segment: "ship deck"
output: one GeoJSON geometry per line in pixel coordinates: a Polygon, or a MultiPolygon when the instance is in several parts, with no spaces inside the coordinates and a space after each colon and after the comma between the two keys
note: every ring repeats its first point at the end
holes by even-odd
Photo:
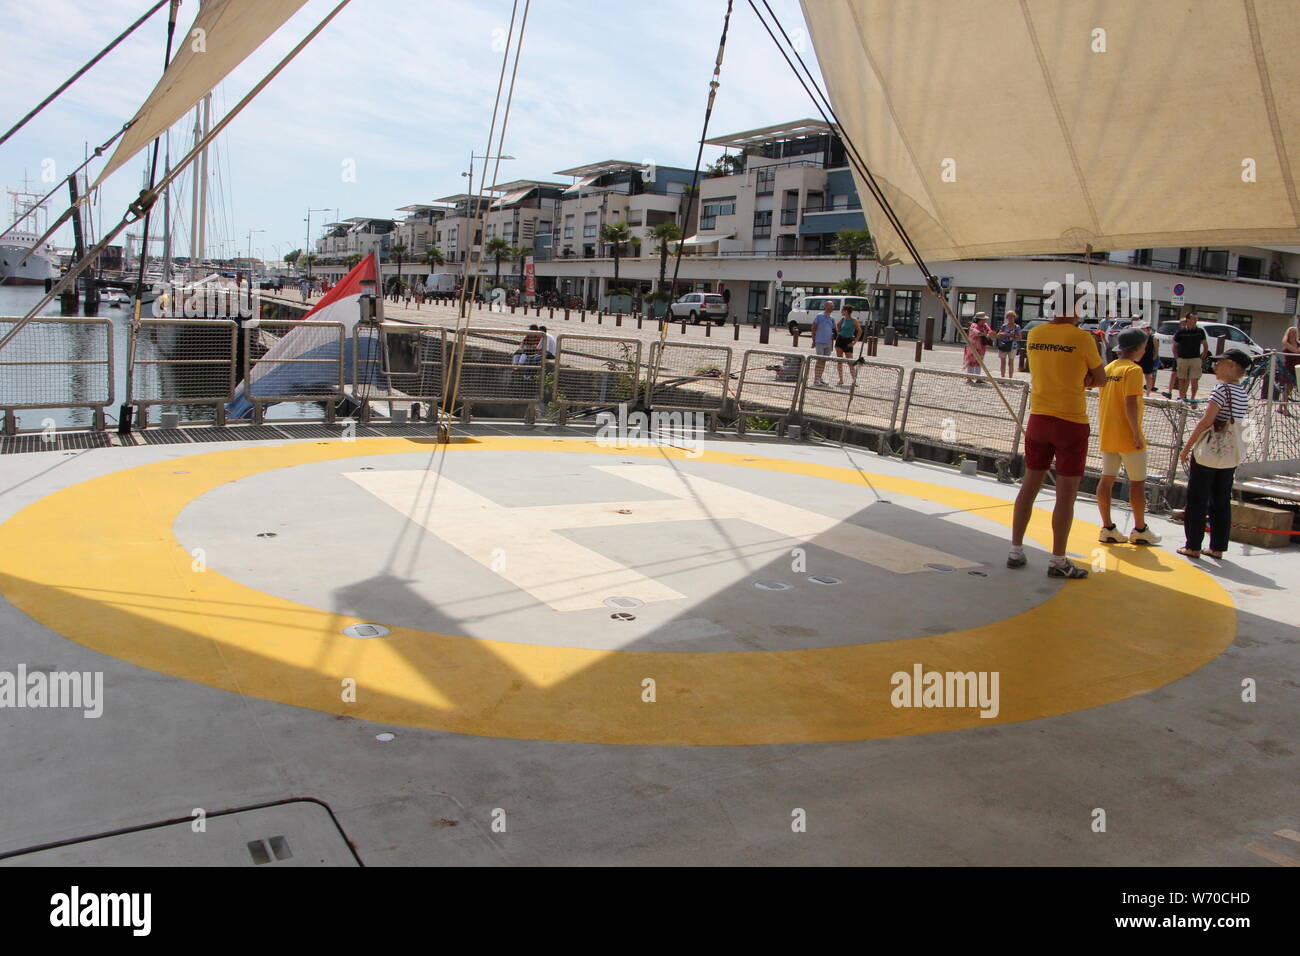
{"type": "Polygon", "coordinates": [[[1152,517],[1163,547],[1097,546],[1095,505],[1080,500],[1071,549],[1096,571],[1086,582],[1045,578],[1049,511],[1036,511],[1025,570],[1004,567],[1014,485],[838,445],[714,437],[700,445],[612,444],[591,428],[479,424],[457,427],[449,445],[415,429],[346,441],[327,425],[276,426],[294,438],[148,444],[0,455],[0,672],[103,674],[99,717],[74,708],[0,707],[8,771],[0,776],[0,861],[7,865],[102,863],[261,865],[557,864],[1276,865],[1297,862],[1294,729],[1299,722],[1293,556],[1235,544],[1223,563],[1179,559],[1180,527],[1152,517]],[[921,693],[927,674],[971,674],[989,697],[963,701],[921,693]]]}

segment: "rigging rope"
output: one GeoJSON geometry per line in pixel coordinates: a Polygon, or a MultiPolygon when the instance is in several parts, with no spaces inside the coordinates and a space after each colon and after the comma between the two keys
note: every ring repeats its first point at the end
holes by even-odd
{"type": "Polygon", "coordinates": [[[856,146],[841,124],[827,95],[821,88],[766,0],[760,0],[808,78],[806,82],[776,37],[754,0],[747,1],[826,123],[832,126],[844,144],[851,163],[897,234],[920,271],[929,290],[936,296],[945,312],[962,336],[1017,428],[1015,439],[1017,443],[1023,426],[998,382],[985,364],[982,353],[972,348],[970,337],[943,294],[938,281],[913,243],[909,234],[863,159],[856,146]]]}
{"type": "Polygon", "coordinates": [[[23,117],[0,138],[0,146],[47,106],[78,79],[170,0],[159,0],[152,7],[116,38],[23,117]]]}
{"type": "Polygon", "coordinates": [[[339,0],[338,4],[297,44],[237,103],[235,107],[212,128],[152,190],[143,190],[121,219],[81,260],[74,264],[54,286],[50,292],[0,338],[0,350],[4,349],[22,329],[79,276],[82,271],[127,227],[141,218],[156,201],[159,191],[166,188],[194,161],[205,146],[223,131],[234,119],[324,28],[352,0],[339,0]]]}
{"type": "MultiPolygon", "coordinates": [[[[720,84],[720,72],[723,61],[730,20],[733,9],[733,0],[728,0],[714,68],[709,85],[709,91],[703,123],[684,221],[685,226],[689,228],[693,208],[698,191],[698,183],[703,150],[717,91],[720,84]]],[[[674,263],[673,277],[670,295],[675,296],[684,244],[685,235],[683,241],[679,242],[674,263]]],[[[665,337],[671,312],[671,307],[660,327],[660,336],[661,340],[665,337]]]]}

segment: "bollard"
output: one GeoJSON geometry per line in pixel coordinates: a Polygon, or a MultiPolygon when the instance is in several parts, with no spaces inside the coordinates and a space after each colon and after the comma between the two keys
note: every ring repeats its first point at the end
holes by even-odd
{"type": "Polygon", "coordinates": [[[918,339],[916,343],[914,361],[921,362],[924,343],[922,340],[918,339]]]}
{"type": "Polygon", "coordinates": [[[549,319],[553,320],[555,315],[554,307],[549,307],[549,319]]]}
{"type": "Polygon", "coordinates": [[[739,341],[739,333],[740,329],[738,323],[732,327],[734,332],[733,338],[735,341],[739,341]]]}
{"type": "Polygon", "coordinates": [[[643,316],[639,315],[637,317],[637,329],[640,330],[642,329],[643,316]]]}
{"type": "Polygon", "coordinates": [[[869,340],[869,350],[868,354],[873,357],[878,356],[879,336],[872,336],[869,340]]]}
{"type": "Polygon", "coordinates": [[[580,311],[580,321],[585,323],[585,316],[586,312],[585,308],[580,311]]]}
{"type": "Polygon", "coordinates": [[[513,315],[515,314],[516,308],[515,304],[512,303],[510,307],[510,314],[513,315]]]}
{"type": "Polygon", "coordinates": [[[1020,372],[1028,372],[1027,352],[1022,350],[1019,353],[1018,368],[1020,372]]]}
{"type": "Polygon", "coordinates": [[[599,325],[603,324],[603,311],[597,313],[597,324],[599,325]]]}
{"type": "Polygon", "coordinates": [[[706,322],[704,328],[705,326],[705,337],[707,338],[711,337],[711,323],[706,322]]]}
{"type": "Polygon", "coordinates": [[[927,317],[925,321],[924,336],[924,350],[933,350],[933,346],[935,322],[934,317],[927,317]]]}
{"type": "Polygon", "coordinates": [[[567,307],[564,310],[564,320],[569,322],[570,318],[570,311],[567,307]]]}
{"type": "Polygon", "coordinates": [[[615,319],[615,323],[616,327],[621,327],[622,313],[616,314],[615,319]]]}
{"type": "Polygon", "coordinates": [[[680,326],[681,334],[685,335],[687,330],[686,322],[684,320],[680,326]]]}
{"type": "Polygon", "coordinates": [[[541,317],[541,311],[542,307],[539,303],[536,308],[536,317],[541,317]]]}

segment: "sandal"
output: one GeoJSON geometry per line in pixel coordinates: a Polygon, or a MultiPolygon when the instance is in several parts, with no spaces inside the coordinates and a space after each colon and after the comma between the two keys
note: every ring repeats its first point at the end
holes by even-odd
{"type": "Polygon", "coordinates": [[[1199,559],[1202,555],[1201,551],[1189,549],[1189,548],[1184,547],[1177,549],[1177,553],[1183,556],[1193,559],[1199,559]]]}
{"type": "Polygon", "coordinates": [[[1223,552],[1218,552],[1211,550],[1206,550],[1202,553],[1209,557],[1213,558],[1217,560],[1222,560],[1223,556],[1223,552]]]}

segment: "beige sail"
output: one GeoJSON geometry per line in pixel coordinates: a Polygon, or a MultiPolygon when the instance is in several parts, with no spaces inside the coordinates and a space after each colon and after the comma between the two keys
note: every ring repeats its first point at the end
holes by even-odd
{"type": "MultiPolygon", "coordinates": [[[[855,143],[923,257],[936,259],[1113,249],[1300,242],[1300,3],[1287,0],[801,0],[828,93],[845,133],[855,143]]],[[[911,261],[859,177],[857,185],[880,251],[911,261]]]]}
{"type": "Polygon", "coordinates": [[[205,0],[188,32],[177,31],[173,59],[156,87],[137,113],[114,153],[96,181],[96,186],[176,122],[222,79],[304,5],[305,0],[205,0]]]}

